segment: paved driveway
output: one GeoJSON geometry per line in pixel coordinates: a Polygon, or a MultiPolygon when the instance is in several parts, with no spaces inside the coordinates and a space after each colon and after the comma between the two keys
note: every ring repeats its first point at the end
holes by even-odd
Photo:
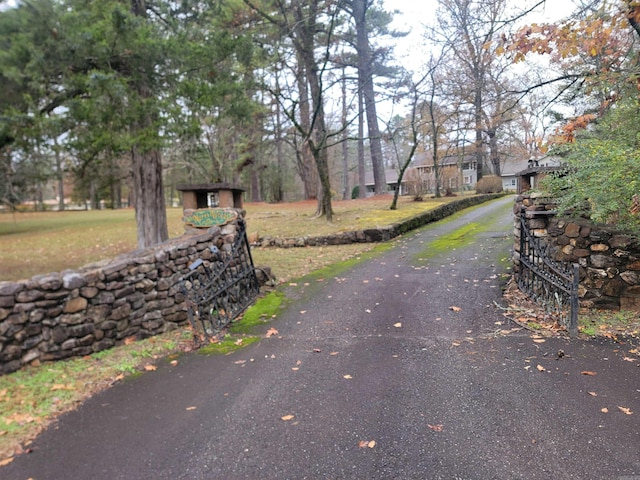
{"type": "Polygon", "coordinates": [[[21,456],[0,470],[2,480],[107,479],[595,479],[640,480],[640,370],[627,345],[550,339],[537,343],[524,329],[505,336],[500,331],[514,328],[492,302],[501,300],[501,278],[511,243],[511,198],[484,205],[400,239],[390,251],[341,275],[289,288],[290,304],[272,324],[280,333],[226,357],[185,355],[176,367],[163,363],[157,371],[126,381],[91,399],[77,411],[65,416],[33,444],[33,453],[21,456]],[[466,240],[454,242],[457,248],[430,248],[431,242],[453,232],[467,230],[466,240]]]}

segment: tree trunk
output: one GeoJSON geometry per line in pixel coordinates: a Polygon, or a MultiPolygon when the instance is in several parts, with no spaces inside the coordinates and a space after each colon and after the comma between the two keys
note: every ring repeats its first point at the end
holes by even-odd
{"type": "Polygon", "coordinates": [[[137,229],[138,247],[143,249],[168,240],[168,230],[166,218],[166,210],[163,191],[162,174],[162,165],[160,152],[156,149],[141,153],[139,147],[133,147],[132,152],[133,182],[135,214],[137,229]]]}
{"type": "Polygon", "coordinates": [[[498,149],[498,144],[497,133],[495,129],[489,129],[487,132],[489,143],[490,159],[494,175],[501,176],[501,169],[499,156],[498,149]]]}
{"type": "MultiPolygon", "coordinates": [[[[138,248],[146,248],[168,240],[168,232],[162,174],[162,161],[160,151],[156,148],[142,149],[140,145],[135,145],[132,149],[133,186],[138,248]]],[[[152,118],[153,112],[145,111],[140,119],[131,126],[134,133],[148,130],[153,123],[152,118]]],[[[134,84],[138,94],[143,99],[149,99],[153,95],[143,75],[151,72],[143,72],[134,84]]],[[[132,0],[132,12],[139,17],[146,19],[146,5],[145,0],[132,0]]]]}
{"type": "Polygon", "coordinates": [[[366,13],[368,6],[367,0],[352,0],[352,11],[356,28],[356,46],[358,57],[358,69],[364,96],[364,100],[370,144],[371,157],[376,195],[387,193],[387,185],[381,143],[381,136],[378,123],[373,77],[373,62],[366,20],[366,13]]]}
{"type": "Polygon", "coordinates": [[[364,108],[363,110],[364,98],[362,88],[358,88],[358,143],[357,147],[358,163],[358,171],[359,187],[358,198],[366,198],[366,172],[365,161],[364,138],[364,108]]]}
{"type": "Polygon", "coordinates": [[[60,151],[60,147],[58,143],[57,139],[54,134],[53,142],[54,144],[54,150],[56,169],[57,184],[58,200],[58,210],[63,212],[65,208],[64,197],[64,172],[62,164],[62,159],[60,151]]]}
{"type": "Polygon", "coordinates": [[[348,117],[347,99],[346,97],[347,93],[345,72],[343,67],[342,90],[342,127],[343,131],[342,140],[342,152],[343,186],[343,193],[342,197],[345,201],[350,198],[349,185],[348,152],[348,117]]]}
{"type": "MultiPolygon", "coordinates": [[[[298,173],[303,183],[305,199],[318,199],[318,179],[314,156],[307,142],[303,142],[299,151],[296,156],[298,163],[298,173]]],[[[309,98],[308,79],[306,67],[302,54],[296,51],[299,73],[297,76],[297,84],[299,93],[300,125],[305,132],[309,132],[312,130],[311,121],[311,111],[309,98]]]]}
{"type": "Polygon", "coordinates": [[[483,175],[484,158],[483,149],[483,134],[482,111],[482,92],[480,88],[476,88],[474,102],[475,139],[475,152],[477,167],[477,180],[481,179],[483,175]]]}
{"type": "Polygon", "coordinates": [[[309,137],[306,142],[309,146],[315,160],[319,181],[321,185],[321,190],[318,200],[317,215],[326,217],[327,221],[332,221],[333,213],[331,201],[331,192],[327,146],[327,132],[324,108],[324,99],[318,63],[315,57],[315,36],[318,30],[316,22],[317,14],[317,4],[313,3],[311,12],[308,16],[304,16],[299,4],[294,10],[294,14],[296,21],[296,31],[300,45],[297,51],[299,59],[304,67],[309,87],[313,116],[309,117],[311,129],[308,134],[309,137]]]}

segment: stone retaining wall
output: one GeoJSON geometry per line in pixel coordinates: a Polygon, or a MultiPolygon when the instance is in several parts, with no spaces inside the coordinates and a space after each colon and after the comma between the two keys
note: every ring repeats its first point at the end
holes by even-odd
{"type": "Polygon", "coordinates": [[[29,363],[62,359],[74,356],[84,356],[119,344],[129,337],[140,339],[159,334],[187,321],[186,307],[180,289],[180,279],[188,270],[188,265],[198,258],[207,259],[211,254],[209,248],[212,244],[223,250],[229,250],[236,236],[237,221],[221,227],[214,227],[202,234],[181,237],[152,248],[130,253],[107,262],[86,266],[79,270],[36,276],[29,280],[14,282],[0,282],[0,374],[14,371],[29,363]]]}
{"type": "Polygon", "coordinates": [[[580,264],[580,306],[584,308],[617,309],[640,311],[640,239],[614,229],[594,224],[584,219],[568,219],[555,216],[555,205],[551,199],[533,194],[517,196],[513,212],[516,216],[514,265],[518,269],[519,241],[519,211],[524,206],[528,224],[535,236],[543,239],[551,246],[553,260],[580,264]]]}
{"type": "Polygon", "coordinates": [[[504,196],[504,194],[488,194],[462,198],[417,215],[404,221],[387,226],[370,229],[351,231],[325,236],[286,238],[276,238],[268,236],[256,239],[250,239],[252,246],[288,248],[314,246],[339,245],[358,243],[370,243],[387,241],[415,229],[447,217],[463,209],[489,201],[504,196]]]}

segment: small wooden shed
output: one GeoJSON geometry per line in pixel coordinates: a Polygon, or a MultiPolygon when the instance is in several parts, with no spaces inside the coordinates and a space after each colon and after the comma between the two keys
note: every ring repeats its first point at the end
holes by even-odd
{"type": "Polygon", "coordinates": [[[239,187],[224,183],[212,183],[208,184],[185,184],[177,185],[176,189],[182,193],[183,210],[193,210],[207,208],[243,208],[243,197],[244,189],[239,187]]]}
{"type": "Polygon", "coordinates": [[[515,174],[517,181],[517,193],[522,194],[532,189],[536,189],[540,186],[540,181],[550,173],[566,171],[566,167],[548,166],[538,166],[536,161],[536,163],[532,165],[530,164],[528,168],[515,174]]]}

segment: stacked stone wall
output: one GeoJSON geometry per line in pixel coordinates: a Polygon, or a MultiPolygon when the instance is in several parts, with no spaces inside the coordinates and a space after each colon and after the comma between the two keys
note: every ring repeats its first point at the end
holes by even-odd
{"type": "Polygon", "coordinates": [[[28,280],[13,282],[0,282],[0,373],[12,372],[27,364],[87,355],[118,345],[130,337],[141,339],[165,332],[187,321],[187,310],[180,289],[180,282],[189,265],[198,258],[207,259],[211,257],[210,245],[214,245],[223,250],[230,250],[237,233],[237,223],[233,222],[221,227],[213,227],[204,233],[183,236],[155,247],[130,253],[109,261],[84,267],[79,270],[36,276],[28,280]]]}
{"type": "Polygon", "coordinates": [[[297,247],[339,245],[358,243],[371,243],[388,241],[408,232],[434,222],[438,221],[466,208],[505,196],[502,194],[486,194],[462,198],[445,204],[428,211],[421,213],[401,222],[386,226],[361,230],[356,230],[324,236],[310,236],[291,238],[276,238],[269,236],[251,239],[252,246],[261,247],[296,248],[297,247]]]}
{"type": "Polygon", "coordinates": [[[520,234],[519,224],[520,212],[523,207],[526,212],[526,221],[534,236],[542,239],[549,245],[553,260],[571,263],[577,263],[580,267],[580,307],[585,308],[614,309],[632,310],[640,312],[640,239],[632,235],[606,226],[596,225],[585,219],[570,219],[556,216],[554,203],[552,199],[533,194],[517,196],[513,213],[516,215],[515,230],[514,263],[516,270],[519,266],[520,234]]]}

